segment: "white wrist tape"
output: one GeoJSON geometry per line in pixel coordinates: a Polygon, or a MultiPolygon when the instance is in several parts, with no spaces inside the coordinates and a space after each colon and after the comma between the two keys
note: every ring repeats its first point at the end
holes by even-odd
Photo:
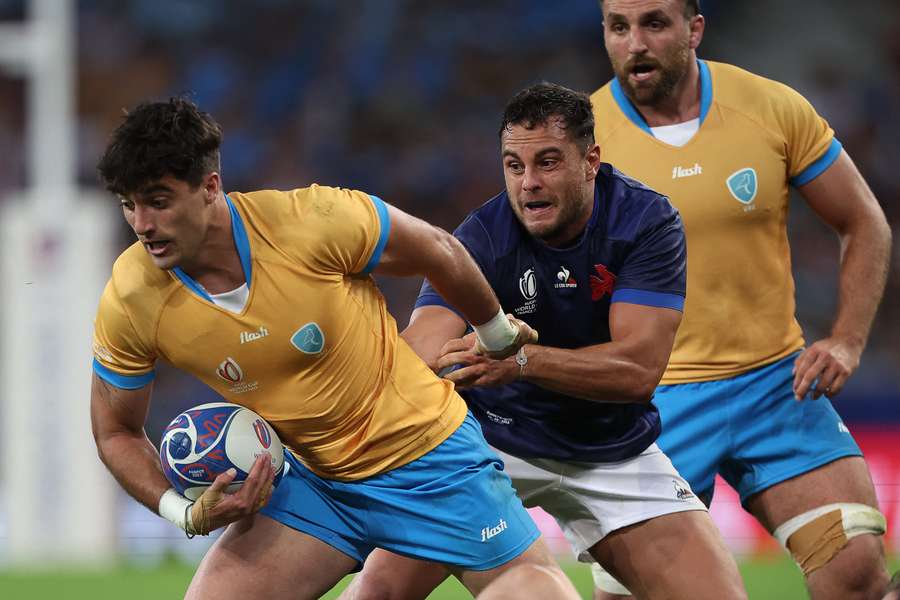
{"type": "Polygon", "coordinates": [[[162,496],[159,503],[158,511],[159,515],[186,532],[191,533],[194,531],[190,508],[194,503],[181,495],[173,488],[169,488],[162,496]]]}
{"type": "Polygon", "coordinates": [[[472,325],[475,332],[483,347],[487,350],[491,352],[502,350],[514,343],[519,332],[504,313],[501,307],[497,315],[487,322],[479,326],[472,325]]]}

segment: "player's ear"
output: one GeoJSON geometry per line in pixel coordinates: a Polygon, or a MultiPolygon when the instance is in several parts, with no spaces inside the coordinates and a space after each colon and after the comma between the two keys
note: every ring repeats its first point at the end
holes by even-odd
{"type": "Polygon", "coordinates": [[[206,176],[203,184],[207,203],[214,203],[219,194],[221,186],[221,180],[219,175],[217,172],[213,171],[206,176]]]}
{"type": "Polygon", "coordinates": [[[601,161],[601,153],[599,145],[594,142],[587,150],[585,156],[585,179],[588,181],[595,179],[600,167],[601,161]]]}
{"type": "Polygon", "coordinates": [[[705,20],[703,16],[698,14],[691,18],[689,24],[690,33],[689,38],[689,48],[693,50],[700,46],[705,28],[705,20]]]}

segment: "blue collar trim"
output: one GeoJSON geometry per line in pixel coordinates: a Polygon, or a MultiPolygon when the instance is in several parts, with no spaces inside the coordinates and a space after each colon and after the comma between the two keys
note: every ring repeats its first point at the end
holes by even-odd
{"type": "MultiPolygon", "coordinates": [[[[249,288],[251,282],[251,260],[249,240],[242,219],[226,193],[225,198],[231,217],[233,239],[238,252],[245,280],[249,288]]],[[[188,275],[178,266],[171,270],[183,284],[194,293],[206,300],[212,302],[212,299],[207,291],[188,275]]]]}

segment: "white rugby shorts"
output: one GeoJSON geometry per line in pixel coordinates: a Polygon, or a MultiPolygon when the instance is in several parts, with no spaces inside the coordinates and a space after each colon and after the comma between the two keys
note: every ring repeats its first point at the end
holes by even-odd
{"type": "Polygon", "coordinates": [[[607,463],[561,461],[550,459],[522,459],[493,448],[505,463],[505,470],[526,507],[540,507],[555,519],[572,547],[578,560],[585,562],[594,562],[587,550],[615,530],[663,515],[686,511],[707,510],[705,505],[695,496],[686,480],[679,475],[669,459],[654,443],[653,444],[638,456],[623,461],[607,463]]]}

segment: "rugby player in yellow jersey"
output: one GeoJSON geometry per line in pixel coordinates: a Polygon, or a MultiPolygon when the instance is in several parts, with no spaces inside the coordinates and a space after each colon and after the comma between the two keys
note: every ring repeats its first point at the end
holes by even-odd
{"type": "Polygon", "coordinates": [[[448,565],[474,595],[508,567],[533,563],[562,577],[478,426],[450,382],[437,378],[397,335],[396,326],[369,272],[426,276],[476,327],[480,350],[489,356],[506,357],[537,336],[525,323],[506,317],[479,269],[455,238],[364,193],[317,186],[285,192],[223,193],[219,171],[220,126],[187,100],[139,105],[114,133],[98,168],[108,188],[119,196],[124,216],[139,240],[118,258],[99,305],[95,327],[91,418],[100,457],[127,492],[192,535],[230,525],[203,560],[187,592],[187,598],[316,598],[361,564],[375,546],[448,565]],[[228,400],[252,408],[271,423],[287,447],[288,472],[273,492],[269,458],[259,457],[243,487],[233,495],[222,494],[234,472],[225,473],[193,504],[173,491],[163,475],[155,448],[142,429],[151,398],[154,363],[159,358],[195,375],[228,400]]]}
{"type": "MultiPolygon", "coordinates": [[[[659,444],[697,494],[711,500],[716,472],[740,493],[742,504],[790,551],[804,573],[813,600],[880,598],[888,583],[882,539],[885,525],[867,467],[854,440],[830,404],[858,365],[884,287],[890,246],[890,231],[878,202],[828,125],[802,96],[788,87],[726,64],[698,60],[696,53],[706,26],[696,0],[603,0],[604,38],[616,77],[592,96],[596,122],[596,138],[607,162],[669,197],[684,221],[688,250],[687,304],[669,364],[654,398],[663,422],[659,444]],[[841,244],[839,304],[830,336],[806,346],[796,319],[786,221],[790,185],[795,186],[813,210],[838,233],[841,244]]],[[[597,573],[598,586],[612,592],[627,593],[604,573],[597,573]]]]}

